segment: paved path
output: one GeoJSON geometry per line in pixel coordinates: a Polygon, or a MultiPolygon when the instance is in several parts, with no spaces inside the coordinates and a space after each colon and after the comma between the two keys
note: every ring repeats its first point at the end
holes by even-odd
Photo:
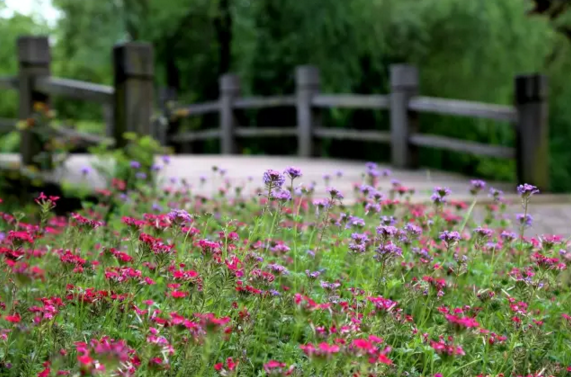
{"type": "MultiPolygon", "coordinates": [[[[315,181],[317,195],[324,195],[326,186],[323,177],[326,173],[332,177],[329,185],[337,188],[343,192],[349,201],[353,195],[353,184],[362,181],[362,175],[365,171],[364,162],[327,159],[306,159],[294,157],[197,155],[178,155],[172,157],[170,163],[164,167],[162,174],[166,185],[170,185],[169,178],[174,177],[179,180],[184,179],[192,185],[197,193],[208,196],[212,191],[213,185],[209,182],[200,189],[200,176],[212,177],[212,166],[227,170],[226,176],[234,182],[246,184],[251,189],[261,186],[261,178],[265,170],[270,169],[282,170],[289,166],[299,167],[304,174],[300,181],[307,185],[315,181]],[[340,179],[335,176],[338,170],[344,174],[340,179]],[[251,176],[252,182],[248,183],[251,176]]],[[[392,176],[381,181],[381,188],[390,188],[390,179],[397,179],[405,186],[414,188],[416,192],[414,198],[420,201],[428,200],[434,186],[449,187],[452,191],[451,199],[470,201],[469,190],[469,178],[461,175],[426,170],[406,171],[392,169],[389,166],[379,166],[379,169],[391,169],[392,176]]],[[[571,195],[540,195],[534,198],[530,211],[535,220],[535,224],[528,234],[536,234],[551,233],[571,236],[571,195]]],[[[105,180],[96,174],[91,174],[86,177],[81,173],[82,168],[89,166],[96,160],[92,155],[74,155],[67,160],[64,168],[57,171],[48,179],[60,181],[63,179],[73,184],[86,184],[94,188],[105,188],[105,180]]],[[[521,211],[513,185],[502,183],[489,183],[489,185],[503,190],[515,204],[509,207],[509,212],[512,217],[521,211]]],[[[19,154],[1,154],[0,161],[2,165],[19,166],[19,154]]]]}

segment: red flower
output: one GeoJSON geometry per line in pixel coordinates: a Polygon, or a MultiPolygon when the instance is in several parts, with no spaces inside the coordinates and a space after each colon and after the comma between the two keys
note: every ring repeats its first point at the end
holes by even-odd
{"type": "Polygon", "coordinates": [[[9,322],[13,323],[17,323],[21,322],[21,316],[17,313],[13,315],[9,315],[4,318],[9,322]]]}

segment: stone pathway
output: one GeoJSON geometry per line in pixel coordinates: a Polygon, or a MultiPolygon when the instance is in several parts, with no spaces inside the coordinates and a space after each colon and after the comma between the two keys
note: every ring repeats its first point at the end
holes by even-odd
{"type": "MultiPolygon", "coordinates": [[[[323,178],[325,174],[332,176],[329,185],[337,188],[343,192],[348,201],[353,195],[353,184],[362,181],[362,175],[365,171],[364,162],[328,159],[308,159],[295,157],[198,155],[178,155],[172,157],[170,163],[165,166],[162,173],[166,184],[171,185],[169,178],[174,177],[179,181],[184,179],[195,188],[194,192],[209,196],[214,186],[210,182],[200,188],[200,177],[204,175],[211,181],[213,165],[226,170],[226,177],[245,186],[247,191],[260,186],[263,172],[268,169],[282,170],[289,166],[299,167],[304,175],[299,181],[308,184],[315,181],[317,196],[325,194],[325,183],[323,178]],[[338,171],[342,172],[342,177],[335,176],[338,171]]],[[[422,201],[428,200],[435,186],[449,187],[452,191],[451,199],[471,201],[469,194],[469,178],[457,174],[426,170],[406,171],[393,169],[388,166],[379,166],[379,170],[388,169],[392,171],[392,176],[381,181],[381,187],[386,188],[391,186],[390,179],[398,179],[403,185],[416,189],[415,200],[422,201]]],[[[534,226],[526,233],[530,235],[549,233],[565,235],[571,235],[571,195],[553,195],[545,194],[534,197],[529,213],[534,217],[534,226]]],[[[75,184],[84,184],[95,189],[105,187],[104,178],[95,174],[85,177],[81,172],[82,168],[90,166],[96,159],[91,155],[74,155],[66,161],[65,166],[46,178],[52,181],[65,181],[75,184]]],[[[509,216],[522,212],[515,191],[515,186],[509,184],[492,182],[487,185],[504,190],[506,197],[516,203],[508,208],[509,216]]],[[[0,165],[13,167],[19,165],[19,154],[1,154],[0,165]]],[[[222,182],[219,176],[217,186],[222,182]]]]}

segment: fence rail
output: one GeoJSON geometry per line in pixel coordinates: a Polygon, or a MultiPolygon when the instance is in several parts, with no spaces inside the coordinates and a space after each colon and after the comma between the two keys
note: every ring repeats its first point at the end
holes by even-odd
{"type": "Polygon", "coordinates": [[[361,109],[388,109],[390,105],[388,96],[382,95],[370,95],[348,94],[339,94],[337,95],[317,95],[312,100],[312,105],[318,108],[338,108],[361,109]]]}
{"type": "Polygon", "coordinates": [[[63,96],[68,98],[105,104],[111,103],[113,101],[114,87],[95,84],[74,80],[51,77],[43,77],[35,80],[34,84],[35,90],[47,94],[63,96]]]}
{"type": "Polygon", "coordinates": [[[513,123],[517,123],[517,112],[513,107],[487,104],[474,102],[427,97],[417,97],[411,99],[408,108],[413,111],[422,112],[480,118],[502,121],[513,123]]]}
{"type": "MultiPolygon", "coordinates": [[[[46,102],[53,95],[103,104],[108,123],[107,138],[83,133],[70,129],[59,129],[58,134],[87,144],[112,143],[117,147],[124,146],[123,134],[127,131],[161,137],[161,142],[180,145],[184,151],[192,142],[219,138],[221,154],[237,153],[237,139],[257,137],[297,137],[299,156],[310,157],[317,153],[314,142],[319,139],[388,143],[391,148],[391,163],[398,168],[415,168],[419,166],[417,148],[436,148],[477,155],[516,160],[518,181],[532,183],[543,189],[549,188],[548,161],[548,144],[547,81],[545,76],[536,74],[516,77],[514,81],[514,106],[506,106],[459,100],[420,96],[419,73],[416,67],[405,65],[391,66],[389,94],[337,94],[321,93],[319,69],[311,66],[297,67],[295,73],[296,90],[294,94],[265,97],[242,97],[239,76],[227,74],[220,78],[219,97],[216,101],[183,105],[166,103],[173,98],[170,89],[162,101],[161,110],[168,124],[166,131],[153,121],[154,101],[153,78],[154,74],[152,45],[137,43],[128,43],[114,47],[113,58],[115,77],[113,87],[73,80],[51,77],[48,39],[44,37],[21,37],[18,41],[19,72],[17,76],[0,78],[0,89],[14,89],[20,92],[19,120],[32,115],[34,101],[46,102]],[[430,113],[486,119],[509,123],[515,135],[516,146],[489,145],[437,135],[427,135],[420,132],[418,113],[430,113]],[[321,124],[320,112],[328,108],[388,110],[390,117],[390,131],[328,128],[321,124]],[[274,107],[294,107],[297,114],[297,125],[286,127],[245,127],[237,122],[236,111],[274,107]],[[219,128],[185,131],[178,130],[181,118],[218,113],[219,128]]],[[[29,131],[23,130],[21,149],[23,164],[32,164],[34,156],[41,152],[40,146],[29,131]]],[[[14,130],[17,121],[0,119],[0,132],[14,130]]]]}

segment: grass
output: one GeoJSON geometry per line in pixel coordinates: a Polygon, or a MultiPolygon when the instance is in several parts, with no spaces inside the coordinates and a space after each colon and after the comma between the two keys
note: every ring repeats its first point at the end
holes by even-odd
{"type": "MultiPolygon", "coordinates": [[[[498,193],[480,225],[471,217],[479,192],[471,205],[449,205],[445,189],[436,190],[431,203],[411,204],[409,192],[396,187],[385,193],[375,191],[380,179],[374,163],[367,166],[355,205],[343,205],[343,193],[329,189],[329,199],[314,200],[311,185],[299,186],[303,178],[269,170],[259,181],[257,191],[243,187],[243,182],[225,182],[218,169],[210,179],[214,194],[208,198],[196,197],[188,187],[159,190],[141,175],[137,182],[115,180],[108,190],[100,191],[97,204],[84,202],[84,209],[66,217],[55,216],[58,197],[37,197],[34,210],[2,214],[0,317],[0,376],[273,376],[528,376],[566,376],[571,362],[571,297],[567,268],[567,240],[549,234],[535,240],[525,236],[526,228],[504,220],[502,195],[498,193]]],[[[533,213],[533,196],[524,193],[522,213],[533,213]]]]}

